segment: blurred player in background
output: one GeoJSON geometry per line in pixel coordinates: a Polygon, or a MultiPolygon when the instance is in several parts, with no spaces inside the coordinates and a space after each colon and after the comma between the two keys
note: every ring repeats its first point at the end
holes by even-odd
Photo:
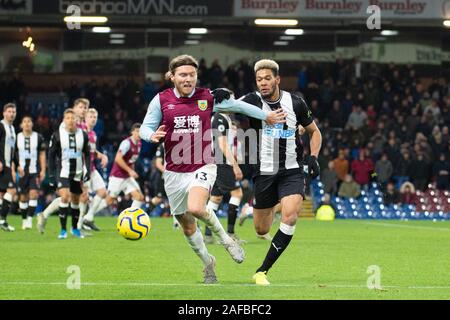
{"type": "Polygon", "coordinates": [[[0,131],[0,203],[1,207],[0,218],[0,228],[5,231],[15,231],[14,227],[9,225],[7,221],[7,217],[10,212],[13,199],[16,195],[15,172],[14,162],[16,142],[16,135],[13,123],[16,117],[17,112],[16,105],[12,103],[7,103],[3,108],[3,119],[1,120],[0,131]]]}
{"type": "Polygon", "coordinates": [[[71,233],[78,238],[83,238],[83,236],[77,227],[80,213],[79,206],[80,197],[83,192],[83,182],[89,181],[89,171],[84,170],[85,167],[90,169],[90,157],[89,140],[86,132],[76,126],[75,112],[71,109],[67,109],[64,113],[63,126],[59,127],[58,131],[54,132],[52,136],[49,148],[49,160],[48,164],[49,174],[49,180],[51,185],[56,185],[60,194],[59,214],[61,226],[61,230],[58,239],[67,239],[67,217],[70,213],[72,217],[72,226],[71,233]]]}
{"type": "Polygon", "coordinates": [[[144,203],[144,196],[138,183],[136,180],[139,176],[134,169],[135,163],[138,159],[142,144],[139,134],[139,129],[142,124],[136,123],[132,125],[131,132],[131,136],[122,141],[116,154],[114,163],[110,173],[108,187],[108,195],[106,201],[108,205],[112,204],[122,192],[126,195],[130,194],[133,200],[132,207],[141,208],[144,203]]]}
{"type": "MultiPolygon", "coordinates": [[[[216,213],[225,194],[230,193],[230,199],[228,205],[228,215],[227,232],[234,240],[240,243],[245,243],[245,241],[238,238],[235,233],[235,226],[238,213],[243,194],[242,189],[240,185],[243,175],[238,163],[236,156],[232,149],[234,149],[234,142],[236,135],[233,130],[233,125],[230,116],[224,113],[215,113],[212,119],[212,128],[215,135],[214,143],[218,144],[215,148],[217,168],[217,177],[211,192],[211,196],[207,206],[216,213]]],[[[210,229],[206,226],[205,231],[205,244],[215,243],[210,229]]]]}
{"type": "MultiPolygon", "coordinates": [[[[155,166],[158,171],[157,182],[155,189],[155,196],[151,199],[150,206],[150,211],[154,209],[154,207],[162,203],[167,196],[164,187],[164,183],[163,174],[165,170],[164,161],[164,145],[162,142],[158,147],[155,156],[155,166]]],[[[173,229],[179,229],[179,224],[174,215],[172,215],[173,219],[173,229]]]]}
{"type": "Polygon", "coordinates": [[[42,135],[33,130],[33,121],[32,117],[27,115],[22,118],[21,125],[22,131],[17,136],[16,155],[17,163],[17,169],[19,176],[18,190],[19,196],[19,207],[22,217],[22,230],[32,229],[32,219],[38,204],[39,191],[41,182],[45,179],[46,169],[46,144],[42,135]]]}
{"type": "Polygon", "coordinates": [[[105,182],[95,166],[95,160],[97,159],[101,160],[101,166],[104,170],[108,163],[108,157],[97,150],[97,136],[94,129],[98,119],[98,113],[96,109],[90,108],[87,113],[86,118],[87,133],[89,138],[91,168],[89,168],[90,172],[90,180],[85,184],[88,188],[88,193],[95,193],[95,195],[89,206],[89,210],[86,215],[80,217],[79,228],[82,226],[91,230],[100,231],[100,230],[94,223],[94,215],[108,206],[105,201],[107,193],[105,182]]]}
{"type": "MultiPolygon", "coordinates": [[[[76,125],[76,127],[86,132],[87,128],[85,121],[85,117],[90,104],[90,102],[88,99],[80,98],[75,100],[72,108],[71,109],[74,114],[76,125]]],[[[49,216],[57,212],[58,212],[60,206],[61,198],[57,197],[52,201],[42,213],[38,214],[37,219],[37,226],[40,233],[44,233],[46,223],[49,216]]],[[[80,198],[80,214],[83,215],[86,213],[88,197],[87,188],[84,187],[83,194],[80,198]]],[[[64,127],[64,123],[63,121],[59,127],[64,127]]],[[[87,170],[87,168],[84,169],[87,170]]]]}

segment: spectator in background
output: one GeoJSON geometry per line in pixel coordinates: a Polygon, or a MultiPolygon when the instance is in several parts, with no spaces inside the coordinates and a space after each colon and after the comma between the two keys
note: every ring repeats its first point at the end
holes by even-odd
{"type": "Polygon", "coordinates": [[[393,173],[394,172],[392,163],[389,160],[387,155],[383,154],[380,160],[377,161],[375,165],[375,171],[377,176],[377,180],[378,182],[381,186],[384,191],[387,185],[389,180],[390,180],[393,173]]]}
{"type": "Polygon", "coordinates": [[[334,100],[333,103],[332,109],[330,111],[327,116],[330,121],[330,126],[334,128],[344,128],[346,121],[346,119],[344,111],[341,106],[341,104],[339,100],[334,100]]]}
{"type": "Polygon", "coordinates": [[[319,165],[321,169],[324,169],[328,167],[328,163],[332,160],[332,156],[330,153],[329,149],[326,147],[324,147],[319,155],[318,159],[319,165]]]}
{"type": "Polygon", "coordinates": [[[400,194],[395,188],[395,187],[394,183],[390,182],[388,184],[387,182],[386,190],[384,193],[384,203],[387,205],[396,204],[400,203],[402,199],[400,194]]]}
{"type": "Polygon", "coordinates": [[[210,86],[211,89],[215,89],[222,86],[223,71],[219,63],[219,59],[215,59],[212,64],[211,67],[208,72],[209,76],[210,86]]]}
{"type": "Polygon", "coordinates": [[[406,152],[403,152],[401,157],[399,161],[398,161],[394,171],[397,176],[410,177],[411,177],[412,174],[412,170],[411,165],[412,165],[412,161],[410,157],[410,153],[408,151],[404,151],[406,152]]]}
{"type": "Polygon", "coordinates": [[[434,163],[433,168],[433,176],[436,182],[436,185],[437,189],[441,190],[445,190],[449,188],[449,183],[450,165],[446,158],[445,154],[441,153],[438,161],[434,163]]]}
{"type": "Polygon", "coordinates": [[[371,174],[374,170],[374,166],[372,160],[365,157],[365,150],[361,149],[359,155],[358,159],[353,160],[351,165],[351,169],[353,173],[355,181],[360,185],[366,189],[371,179],[371,174]]]}
{"type": "Polygon", "coordinates": [[[69,106],[73,105],[73,102],[78,98],[81,96],[81,89],[79,85],[77,79],[76,81],[75,79],[71,81],[71,85],[67,90],[66,92],[69,100],[68,103],[69,106]]]}
{"type": "Polygon", "coordinates": [[[361,189],[359,184],[355,182],[350,174],[347,174],[344,180],[341,184],[339,188],[338,194],[340,197],[349,198],[358,198],[361,192],[361,189]]]}
{"type": "Polygon", "coordinates": [[[302,92],[306,89],[308,82],[307,68],[306,65],[302,65],[300,71],[297,76],[298,77],[297,82],[297,90],[302,92]]]}
{"type": "Polygon", "coordinates": [[[206,61],[203,57],[199,62],[198,75],[198,79],[200,83],[200,86],[205,87],[207,87],[209,83],[209,78],[208,69],[206,63],[206,61]]]}
{"type": "Polygon", "coordinates": [[[359,105],[355,105],[352,112],[349,117],[346,126],[346,130],[350,129],[357,130],[361,129],[365,124],[367,119],[367,114],[363,111],[361,106],[359,105]]]}
{"type": "Polygon", "coordinates": [[[233,91],[238,87],[238,73],[234,64],[231,64],[226,70],[224,74],[225,78],[226,76],[231,86],[229,89],[233,91]]]}
{"type": "Polygon", "coordinates": [[[142,90],[142,102],[147,106],[156,94],[157,92],[157,90],[151,78],[150,77],[146,79],[144,86],[142,90]]]}
{"type": "Polygon", "coordinates": [[[320,176],[321,181],[323,184],[323,188],[325,193],[333,195],[336,194],[337,190],[337,184],[338,180],[336,172],[334,169],[334,164],[333,160],[328,162],[328,167],[322,170],[320,176]]]}
{"type": "Polygon", "coordinates": [[[339,149],[338,157],[337,158],[333,160],[333,166],[338,178],[338,183],[341,183],[349,173],[350,166],[349,162],[346,158],[344,149],[339,149]]]}
{"type": "Polygon", "coordinates": [[[439,107],[439,101],[436,99],[432,99],[430,105],[426,106],[424,110],[424,114],[431,114],[433,121],[435,124],[439,123],[441,112],[440,108],[439,107]]]}
{"type": "Polygon", "coordinates": [[[416,204],[417,199],[414,185],[410,182],[404,182],[400,188],[401,198],[401,202],[404,204],[416,204]]]}
{"type": "Polygon", "coordinates": [[[415,187],[419,190],[424,191],[426,187],[430,177],[430,168],[428,163],[426,162],[422,153],[417,154],[417,159],[413,162],[412,167],[412,174],[411,179],[415,187]]]}

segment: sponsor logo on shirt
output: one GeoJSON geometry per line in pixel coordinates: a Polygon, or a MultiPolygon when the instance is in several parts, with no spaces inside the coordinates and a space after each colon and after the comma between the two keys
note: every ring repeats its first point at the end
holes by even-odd
{"type": "Polygon", "coordinates": [[[272,138],[279,139],[286,139],[294,136],[295,134],[295,130],[293,129],[283,129],[283,124],[276,124],[273,126],[265,126],[263,132],[264,135],[272,138]]]}

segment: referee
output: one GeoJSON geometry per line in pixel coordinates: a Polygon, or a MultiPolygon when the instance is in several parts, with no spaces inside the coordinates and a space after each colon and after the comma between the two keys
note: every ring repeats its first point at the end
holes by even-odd
{"type": "Polygon", "coordinates": [[[305,175],[303,171],[303,164],[308,165],[308,173],[312,179],[319,175],[320,169],[317,158],[320,151],[322,138],[320,132],[313,119],[312,113],[303,99],[280,89],[279,65],[274,61],[265,59],[257,62],[254,68],[256,78],[257,92],[252,92],[240,99],[254,105],[265,111],[272,111],[282,108],[287,115],[285,123],[270,125],[263,121],[250,118],[250,127],[258,132],[257,155],[257,163],[254,169],[254,191],[255,195],[254,212],[254,223],[257,234],[262,236],[268,233],[272,224],[273,217],[271,213],[274,206],[281,201],[282,213],[280,226],[272,241],[266,256],[262,264],[257,270],[253,278],[257,285],[270,285],[266,274],[289,244],[295,231],[295,226],[305,195],[305,175]],[[304,127],[310,138],[310,147],[311,153],[303,160],[303,148],[298,138],[300,126],[304,127]]]}

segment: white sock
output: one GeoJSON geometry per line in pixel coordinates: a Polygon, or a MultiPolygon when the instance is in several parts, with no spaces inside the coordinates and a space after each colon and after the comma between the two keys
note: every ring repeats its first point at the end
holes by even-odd
{"type": "Polygon", "coordinates": [[[86,215],[87,209],[87,203],[84,203],[80,202],[79,205],[80,213],[80,217],[84,217],[86,215]]]}
{"type": "Polygon", "coordinates": [[[199,257],[202,261],[205,266],[209,264],[211,261],[207,248],[203,240],[203,238],[202,234],[198,228],[197,228],[195,233],[191,236],[186,238],[190,246],[193,250],[199,257]]]}
{"type": "Polygon", "coordinates": [[[102,200],[99,205],[96,212],[95,213],[99,212],[106,208],[107,206],[108,208],[108,206],[105,199],[102,199],[102,200]]]}
{"type": "Polygon", "coordinates": [[[100,196],[96,195],[95,196],[92,201],[88,212],[84,219],[84,220],[93,222],[92,221],[94,220],[94,215],[99,211],[98,208],[103,199],[100,196]]]}
{"type": "Polygon", "coordinates": [[[207,208],[208,208],[212,209],[215,213],[217,212],[219,208],[219,204],[216,203],[210,200],[209,200],[207,204],[207,208]]]}
{"type": "Polygon", "coordinates": [[[59,207],[61,202],[61,198],[59,197],[57,198],[55,198],[47,207],[43,212],[43,217],[46,219],[51,215],[59,210],[59,207]]]}
{"type": "Polygon", "coordinates": [[[220,238],[222,244],[228,244],[233,242],[233,241],[230,237],[225,231],[219,220],[213,210],[209,208],[206,208],[206,215],[200,218],[199,219],[205,223],[211,230],[214,234],[220,238]]]}
{"type": "Polygon", "coordinates": [[[141,208],[144,202],[135,200],[133,200],[132,205],[132,207],[139,208],[141,208]]]}

